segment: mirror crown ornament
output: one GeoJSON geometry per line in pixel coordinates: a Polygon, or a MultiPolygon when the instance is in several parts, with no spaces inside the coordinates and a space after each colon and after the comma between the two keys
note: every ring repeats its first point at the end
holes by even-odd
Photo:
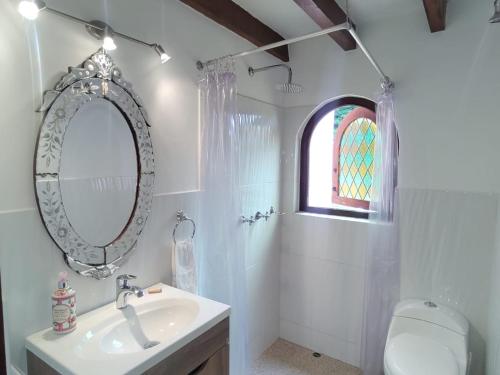
{"type": "Polygon", "coordinates": [[[101,48],[87,59],[80,67],[69,67],[67,74],[63,76],[57,84],[54,90],[61,91],[78,80],[96,77],[107,80],[111,80],[113,77],[114,70],[118,70],[117,75],[121,78],[121,74],[108,54],[101,48]]]}
{"type": "Polygon", "coordinates": [[[112,59],[102,48],[99,51],[92,55],[89,60],[92,62],[86,62],[87,69],[94,69],[92,63],[93,61],[97,69],[96,75],[101,78],[110,80],[115,70],[116,69],[112,59]]]}
{"type": "Polygon", "coordinates": [[[42,220],[50,236],[64,254],[64,258],[68,266],[81,275],[101,279],[109,277],[123,264],[134,249],[151,211],[154,181],[154,155],[149,130],[149,120],[140,98],[133,90],[131,84],[124,80],[121,72],[104,49],[100,49],[77,67],[69,67],[68,72],[59,80],[54,89],[45,92],[43,102],[38,111],[45,114],[36,146],[34,179],[37,203],[42,220]],[[135,206],[128,222],[119,237],[106,246],[94,246],[81,237],[73,227],[66,214],[59,182],[59,172],[65,133],[73,116],[83,105],[100,98],[108,100],[118,107],[127,119],[134,137],[139,171],[135,206]]]}
{"type": "MultiPolygon", "coordinates": [[[[134,91],[131,84],[123,79],[121,70],[117,67],[108,53],[102,47],[98,51],[93,54],[78,67],[68,67],[68,73],[63,76],[56,85],[54,90],[49,90],[44,93],[43,102],[37,112],[46,112],[51,106],[60,93],[69,86],[80,80],[97,77],[107,81],[111,81],[119,85],[134,99],[146,121],[146,125],[150,127],[149,117],[140,98],[134,91]]],[[[106,84],[102,88],[106,91],[106,84]]],[[[89,92],[88,88],[82,87],[89,92]]]]}

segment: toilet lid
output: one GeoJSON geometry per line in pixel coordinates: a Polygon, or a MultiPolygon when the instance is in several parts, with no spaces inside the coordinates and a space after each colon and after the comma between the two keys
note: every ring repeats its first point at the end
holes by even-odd
{"type": "Polygon", "coordinates": [[[405,333],[396,336],[388,342],[385,353],[385,365],[388,375],[458,375],[459,371],[458,364],[452,352],[446,347],[430,339],[405,333]]]}

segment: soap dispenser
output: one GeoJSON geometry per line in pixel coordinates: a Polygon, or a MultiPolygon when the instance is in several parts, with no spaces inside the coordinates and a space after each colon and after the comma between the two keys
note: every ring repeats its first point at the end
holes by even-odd
{"type": "Polygon", "coordinates": [[[58,334],[64,334],[73,331],[76,327],[76,293],[69,285],[67,279],[67,272],[62,272],[59,274],[58,287],[52,295],[52,306],[53,330],[58,334]]]}

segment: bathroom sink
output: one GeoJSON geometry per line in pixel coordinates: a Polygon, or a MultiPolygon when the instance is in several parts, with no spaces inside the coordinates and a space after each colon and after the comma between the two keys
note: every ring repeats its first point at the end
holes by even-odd
{"type": "Polygon", "coordinates": [[[141,372],[156,364],[229,316],[229,307],[225,305],[158,283],[155,287],[161,287],[163,292],[156,294],[146,294],[141,298],[129,298],[129,306],[121,310],[116,309],[114,302],[78,317],[77,329],[72,333],[61,336],[54,333],[51,328],[35,333],[27,338],[26,348],[60,372],[77,374],[92,373],[120,374],[141,372]]]}
{"type": "Polygon", "coordinates": [[[96,350],[111,354],[117,354],[130,353],[149,349],[181,333],[194,321],[199,311],[198,303],[190,299],[170,298],[143,304],[136,307],[131,305],[124,309],[120,310],[118,320],[114,317],[104,320],[90,331],[86,332],[78,349],[78,354],[83,357],[96,350]]]}

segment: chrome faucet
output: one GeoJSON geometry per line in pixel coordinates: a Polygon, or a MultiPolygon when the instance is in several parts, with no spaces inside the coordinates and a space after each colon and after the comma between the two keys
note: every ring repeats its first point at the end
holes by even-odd
{"type": "Polygon", "coordinates": [[[123,309],[128,306],[127,301],[127,296],[133,294],[139,298],[144,295],[143,289],[136,286],[132,286],[128,285],[128,281],[131,280],[136,279],[136,275],[125,274],[119,275],[116,279],[116,305],[117,309],[123,309]]]}

